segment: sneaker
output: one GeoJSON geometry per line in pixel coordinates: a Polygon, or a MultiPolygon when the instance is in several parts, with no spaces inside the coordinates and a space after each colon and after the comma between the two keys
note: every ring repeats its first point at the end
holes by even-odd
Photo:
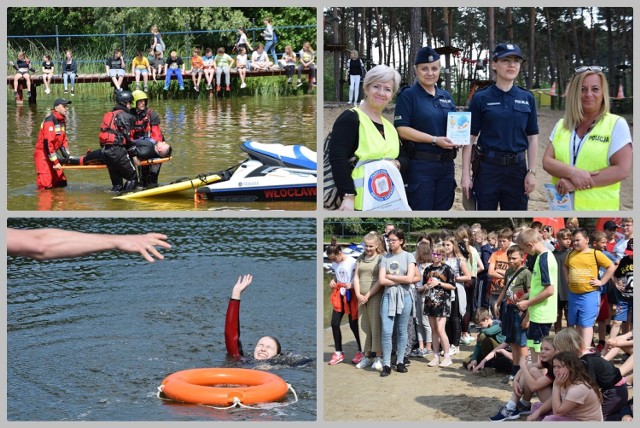
{"type": "Polygon", "coordinates": [[[292,78],[290,78],[292,77],[288,78],[287,83],[290,84],[292,83],[292,78]]]}
{"type": "Polygon", "coordinates": [[[530,415],[531,413],[531,403],[527,406],[523,404],[519,399],[516,405],[516,412],[517,410],[519,416],[526,415],[530,415]]]}
{"type": "Polygon", "coordinates": [[[298,88],[302,86],[303,85],[302,81],[299,81],[297,84],[297,86],[298,88]]]}
{"type": "Polygon", "coordinates": [[[357,365],[360,361],[361,362],[364,357],[365,357],[363,353],[359,351],[355,354],[355,355],[353,359],[352,358],[352,363],[357,365]]]}
{"type": "Polygon", "coordinates": [[[226,85],[226,88],[225,89],[227,92],[231,90],[230,87],[230,85],[226,85]]]}
{"type": "Polygon", "coordinates": [[[194,90],[197,92],[199,92],[199,88],[196,86],[194,86],[194,90]]]}
{"type": "Polygon", "coordinates": [[[179,88],[180,91],[183,91],[185,89],[183,85],[182,87],[179,88]]]}
{"type": "Polygon", "coordinates": [[[68,90],[66,89],[62,92],[65,94],[69,93],[68,92],[68,90]]]}
{"type": "Polygon", "coordinates": [[[391,368],[388,366],[384,366],[381,373],[380,374],[381,377],[385,377],[390,375],[391,373],[391,368]]]}
{"type": "Polygon", "coordinates": [[[434,367],[439,365],[440,363],[440,358],[437,356],[435,356],[428,364],[429,367],[434,367]]]}
{"type": "Polygon", "coordinates": [[[246,83],[242,83],[240,87],[241,89],[246,88],[246,83]]]}
{"type": "Polygon", "coordinates": [[[420,348],[416,348],[411,351],[409,356],[412,357],[419,358],[424,356],[423,350],[420,348]]]}
{"type": "Polygon", "coordinates": [[[473,340],[474,339],[470,336],[472,335],[465,335],[467,336],[463,336],[460,341],[466,346],[469,346],[473,340]]]}
{"type": "Polygon", "coordinates": [[[373,360],[369,358],[365,357],[363,358],[356,364],[356,368],[359,369],[368,368],[366,367],[371,367],[373,363],[373,360]]]}
{"type": "Polygon", "coordinates": [[[434,355],[434,351],[431,349],[426,349],[425,348],[423,357],[425,358],[429,355],[434,355]]]}
{"type": "Polygon", "coordinates": [[[404,373],[408,372],[408,370],[405,365],[406,364],[400,363],[398,363],[396,367],[396,371],[400,373],[404,373]]]}
{"type": "Polygon", "coordinates": [[[148,92],[148,86],[145,85],[144,87],[144,91],[147,92],[148,92]]]}
{"type": "MultiPolygon", "coordinates": [[[[117,88],[118,93],[119,92],[122,92],[123,90],[123,88],[121,87],[119,88],[117,88]]],[[[166,91],[168,88],[165,88],[166,91]]]]}
{"type": "Polygon", "coordinates": [[[407,367],[410,366],[411,362],[408,357],[405,357],[402,364],[407,367]]]}
{"type": "Polygon", "coordinates": [[[207,84],[207,90],[212,90],[213,88],[211,84],[207,84]]]}
{"type": "Polygon", "coordinates": [[[506,406],[502,406],[496,415],[489,418],[490,420],[495,422],[508,420],[512,420],[519,419],[520,416],[516,409],[512,410],[507,408],[506,406]]]}
{"type": "Polygon", "coordinates": [[[166,85],[163,89],[165,90],[163,91],[168,91],[169,87],[167,86],[166,85]]]}
{"type": "Polygon", "coordinates": [[[31,95],[31,91],[27,91],[27,97],[30,97],[31,95]]]}
{"type": "Polygon", "coordinates": [[[596,346],[596,348],[597,352],[602,353],[604,349],[605,345],[600,343],[596,346]]]}
{"type": "Polygon", "coordinates": [[[73,96],[75,95],[74,91],[72,88],[70,95],[73,96]]]}
{"type": "Polygon", "coordinates": [[[380,357],[375,357],[371,366],[372,369],[375,370],[381,371],[383,368],[382,360],[380,357]]]}
{"type": "Polygon", "coordinates": [[[332,357],[328,364],[331,365],[335,365],[343,361],[344,359],[345,358],[343,353],[339,353],[335,352],[332,356],[332,357]]]}
{"type": "Polygon", "coordinates": [[[446,358],[442,360],[438,366],[443,368],[446,367],[450,366],[452,364],[452,360],[450,358],[446,358]]]}
{"type": "Polygon", "coordinates": [[[506,384],[507,384],[512,381],[513,381],[514,377],[513,375],[506,375],[505,377],[501,379],[501,383],[506,384]]]}
{"type": "Polygon", "coordinates": [[[451,345],[449,355],[451,356],[455,355],[459,353],[459,347],[454,345],[451,345]]]}
{"type": "Polygon", "coordinates": [[[221,86],[220,85],[216,85],[216,90],[218,93],[221,89],[221,86]]]}

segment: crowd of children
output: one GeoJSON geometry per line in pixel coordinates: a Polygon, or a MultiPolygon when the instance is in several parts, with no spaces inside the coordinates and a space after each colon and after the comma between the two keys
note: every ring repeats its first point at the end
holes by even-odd
{"type": "MultiPolygon", "coordinates": [[[[191,67],[190,72],[194,91],[199,92],[203,75],[207,90],[213,90],[213,79],[215,75],[216,92],[220,92],[224,74],[224,87],[227,92],[231,90],[230,72],[235,68],[241,80],[241,89],[246,88],[245,77],[253,70],[274,70],[282,67],[286,72],[287,80],[290,85],[297,70],[299,87],[303,85],[301,75],[306,69],[309,74],[309,90],[315,85],[315,53],[309,42],[304,42],[301,50],[296,54],[290,45],[285,46],[281,59],[277,60],[273,37],[274,31],[271,27],[271,39],[267,41],[275,62],[270,61],[262,43],[259,43],[250,60],[247,53],[253,49],[247,37],[245,29],[241,27],[237,29],[238,41],[233,48],[235,58],[226,53],[224,47],[219,47],[214,57],[212,48],[206,47],[202,57],[200,48],[193,48],[190,60],[191,67]]],[[[166,46],[159,31],[155,24],[151,29],[151,46],[147,51],[139,50],[131,62],[131,73],[135,78],[135,89],[140,89],[141,79],[144,91],[148,91],[149,81],[157,82],[159,77],[164,77],[164,90],[168,90],[173,76],[178,82],[180,90],[184,90],[185,62],[175,49],[167,54],[166,46]]],[[[12,60],[8,63],[17,71],[14,77],[14,94],[17,98],[19,81],[24,79],[27,90],[27,96],[31,96],[32,78],[30,74],[37,71],[24,52],[19,52],[15,64],[12,60]]],[[[116,91],[122,91],[121,85],[126,72],[124,59],[120,50],[116,49],[111,57],[106,60],[106,74],[110,76],[116,91]]],[[[71,51],[67,49],[61,72],[64,82],[64,94],[68,93],[68,81],[70,81],[71,95],[75,95],[75,78],[78,73],[78,67],[71,51]]],[[[44,55],[42,66],[42,74],[46,94],[51,93],[50,84],[55,68],[50,55],[44,55]]],[[[270,21],[265,19],[265,25],[271,26],[270,21]]]]}
{"type": "Polygon", "coordinates": [[[463,321],[472,312],[477,335],[472,354],[461,363],[464,368],[481,376],[497,372],[504,373],[503,384],[512,383],[512,398],[489,419],[493,421],[515,420],[526,414],[529,421],[628,420],[632,417],[627,388],[633,383],[633,341],[632,324],[633,292],[633,218],[623,218],[619,225],[612,221],[605,222],[602,230],[590,232],[573,223],[557,231],[537,221],[517,228],[488,232],[478,224],[418,236],[414,254],[406,252],[404,233],[387,224],[384,235],[372,231],[364,237],[364,252],[356,259],[344,253],[340,245],[333,243],[326,249],[336,277],[329,285],[334,289],[332,326],[336,350],[328,364],[336,365],[345,359],[339,334],[341,317],[347,312],[359,350],[351,361],[357,369],[373,368],[388,376],[394,366],[398,373],[407,373],[412,358],[431,358],[428,367],[448,367],[455,363],[451,357],[459,352],[460,344],[469,345],[473,339],[463,321]],[[361,347],[358,326],[358,311],[365,336],[365,346],[361,347]],[[593,342],[594,326],[598,328],[598,340],[593,342]]]}

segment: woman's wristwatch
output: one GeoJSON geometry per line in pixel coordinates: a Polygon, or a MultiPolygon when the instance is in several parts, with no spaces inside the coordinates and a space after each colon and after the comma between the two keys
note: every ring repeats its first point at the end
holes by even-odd
{"type": "Polygon", "coordinates": [[[530,173],[534,176],[536,176],[536,170],[534,169],[526,169],[528,170],[525,172],[530,173]]]}

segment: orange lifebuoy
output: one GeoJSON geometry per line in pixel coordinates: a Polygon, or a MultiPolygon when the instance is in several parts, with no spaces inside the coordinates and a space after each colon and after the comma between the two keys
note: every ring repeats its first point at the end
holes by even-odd
{"type": "Polygon", "coordinates": [[[226,406],[239,402],[245,404],[252,404],[276,401],[284,397],[288,390],[288,385],[284,380],[273,374],[259,370],[235,368],[199,368],[180,371],[172,374],[165,378],[160,388],[165,396],[174,400],[187,403],[226,406]],[[220,387],[216,385],[233,385],[229,387],[220,387]]]}

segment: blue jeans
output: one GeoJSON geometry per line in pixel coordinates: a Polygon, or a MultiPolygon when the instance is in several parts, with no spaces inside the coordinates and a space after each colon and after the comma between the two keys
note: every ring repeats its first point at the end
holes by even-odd
{"type": "Polygon", "coordinates": [[[270,41],[266,41],[266,44],[264,49],[268,54],[272,55],[274,66],[279,64],[278,63],[276,52],[275,49],[275,45],[272,40],[268,40],[270,41]]]}
{"type": "Polygon", "coordinates": [[[63,73],[63,80],[64,90],[66,91],[68,87],[68,81],[69,79],[71,84],[71,88],[73,91],[75,80],[75,74],[73,73],[65,73],[67,72],[63,73]]]}
{"type": "Polygon", "coordinates": [[[395,326],[397,337],[398,362],[401,362],[404,355],[404,351],[407,346],[408,336],[408,332],[407,328],[413,303],[409,291],[401,291],[404,302],[403,312],[394,316],[388,316],[389,306],[389,294],[385,292],[382,297],[381,306],[382,334],[382,339],[383,365],[391,367],[392,339],[393,331],[395,326]]]}
{"type": "Polygon", "coordinates": [[[175,74],[181,89],[184,89],[183,77],[182,76],[181,69],[179,68],[174,69],[170,68],[167,68],[165,82],[165,88],[163,89],[168,89],[170,84],[171,77],[174,73],[175,74]]]}

